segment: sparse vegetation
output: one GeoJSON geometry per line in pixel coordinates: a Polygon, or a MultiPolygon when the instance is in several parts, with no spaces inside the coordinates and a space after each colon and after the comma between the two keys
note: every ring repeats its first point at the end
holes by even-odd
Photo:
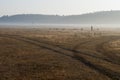
{"type": "Polygon", "coordinates": [[[120,80],[120,58],[119,54],[120,52],[118,48],[120,47],[119,42],[120,37],[119,36],[120,33],[116,32],[98,31],[91,32],[90,30],[80,29],[54,28],[33,29],[28,29],[8,28],[1,28],[0,31],[0,80],[120,80]]]}

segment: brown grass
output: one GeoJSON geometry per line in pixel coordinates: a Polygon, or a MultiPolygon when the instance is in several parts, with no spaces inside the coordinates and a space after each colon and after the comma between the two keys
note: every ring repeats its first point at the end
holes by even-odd
{"type": "MultiPolygon", "coordinates": [[[[95,36],[91,35],[91,32],[87,31],[81,32],[80,30],[72,29],[43,29],[10,29],[8,28],[4,29],[4,28],[0,30],[0,80],[110,80],[114,79],[119,80],[120,78],[120,74],[119,76],[120,70],[120,66],[118,61],[117,60],[111,61],[111,57],[104,54],[107,52],[107,54],[113,54],[107,51],[109,50],[103,47],[103,42],[110,40],[110,36],[100,36],[98,31],[95,36]]],[[[118,39],[118,36],[117,38],[115,37],[114,39],[118,39]]]]}

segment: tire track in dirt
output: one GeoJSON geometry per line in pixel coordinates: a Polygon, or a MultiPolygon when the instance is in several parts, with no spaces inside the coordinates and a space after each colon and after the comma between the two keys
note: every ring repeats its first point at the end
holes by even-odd
{"type": "MultiPolygon", "coordinates": [[[[52,50],[55,52],[62,51],[63,54],[67,56],[70,56],[68,55],[73,56],[73,53],[79,53],[85,55],[90,56],[94,58],[96,58],[107,61],[108,62],[112,62],[108,60],[108,59],[100,57],[93,55],[92,55],[87,52],[78,51],[74,49],[71,49],[60,46],[50,44],[46,42],[40,42],[39,40],[33,39],[26,37],[25,37],[18,35],[5,35],[8,37],[14,37],[15,38],[19,36],[19,38],[22,38],[22,41],[24,39],[31,40],[30,43],[32,41],[34,44],[33,40],[34,41],[38,43],[42,43],[40,44],[45,45],[47,46],[42,46],[38,44],[36,44],[40,47],[52,50]],[[71,55],[66,53],[65,54],[66,50],[68,53],[71,53],[71,55]],[[50,49],[50,48],[54,48],[54,49],[50,49]],[[55,48],[57,50],[54,50],[55,48]],[[62,50],[61,51],[61,49],[62,49],[62,50]]],[[[91,40],[86,40],[88,41],[85,41],[81,43],[78,44],[81,45],[91,42],[91,40]]],[[[25,40],[23,41],[25,42],[27,41],[25,40]]],[[[78,46],[77,44],[77,46],[76,49],[78,46]]]]}
{"type": "Polygon", "coordinates": [[[84,58],[85,57],[80,56],[76,55],[78,56],[74,55],[74,57],[78,60],[79,60],[84,63],[84,64],[88,66],[94,70],[98,71],[99,73],[103,73],[102,74],[107,76],[113,80],[120,80],[120,73],[113,71],[104,67],[103,66],[94,64],[84,58]]]}
{"type": "MultiPolygon", "coordinates": [[[[84,55],[90,56],[94,58],[100,59],[111,63],[113,64],[120,65],[120,63],[114,61],[109,59],[110,58],[105,58],[98,56],[97,56],[90,54],[89,53],[84,51],[85,52],[79,51],[77,49],[78,47],[83,45],[87,45],[89,43],[93,41],[90,40],[88,41],[86,41],[81,44],[82,43],[80,43],[73,48],[74,51],[78,53],[80,52],[84,55]],[[86,42],[86,43],[85,44],[85,42],[86,42]]],[[[106,40],[99,44],[95,46],[95,51],[100,54],[106,54],[100,51],[104,51],[102,48],[102,47],[104,43],[108,43],[109,41],[113,41],[119,39],[120,39],[120,38],[117,37],[116,39],[116,37],[112,39],[111,38],[106,40]]]]}
{"type": "MultiPolygon", "coordinates": [[[[83,55],[86,55],[92,57],[92,58],[100,59],[100,60],[104,60],[104,61],[110,62],[110,63],[117,64],[118,66],[119,64],[116,63],[113,61],[106,58],[100,57],[99,56],[96,56],[88,53],[88,52],[78,51],[74,49],[69,49],[69,48],[66,48],[61,46],[53,45],[46,42],[41,42],[39,40],[36,40],[36,39],[27,38],[28,37],[18,36],[22,38],[23,38],[28,40],[31,40],[39,43],[42,43],[43,45],[50,46],[46,48],[45,46],[44,47],[42,46],[41,47],[48,49],[52,47],[57,47],[53,49],[56,49],[56,50],[50,49],[53,50],[53,51],[58,53],[58,52],[61,52],[63,54],[67,56],[73,56],[74,54],[73,53],[79,53],[83,55]],[[45,44],[43,44],[43,43],[45,43],[45,44]],[[56,48],[58,48],[57,50],[56,48]],[[47,44],[47,45],[46,45],[47,44]],[[67,54],[68,53],[68,54],[67,54]],[[70,53],[71,53],[71,54],[70,53]]],[[[84,45],[84,44],[90,43],[92,39],[93,40],[92,38],[91,40],[89,40],[79,43],[79,45],[84,45]]],[[[78,45],[76,46],[76,49],[78,45]]],[[[13,35],[16,36],[16,35],[13,35]]]]}
{"type": "MultiPolygon", "coordinates": [[[[114,40],[108,40],[109,41],[104,42],[96,46],[96,51],[101,53],[108,58],[109,61],[113,62],[113,63],[120,65],[120,62],[116,61],[116,60],[114,60],[111,58],[112,57],[105,53],[109,53],[110,54],[110,52],[106,52],[103,47],[104,46],[104,44],[108,43],[108,42],[114,41],[114,40]],[[112,59],[112,60],[111,59],[112,59]]],[[[120,39],[120,38],[119,38],[120,39]]]]}
{"type": "Polygon", "coordinates": [[[120,73],[115,72],[110,70],[98,65],[96,65],[85,59],[84,57],[80,56],[73,55],[67,54],[64,52],[72,53],[76,53],[76,51],[71,50],[67,50],[60,48],[60,47],[47,44],[43,43],[37,42],[36,41],[25,38],[18,35],[2,35],[2,37],[6,37],[11,38],[22,41],[32,44],[36,46],[44,48],[52,51],[55,52],[59,53],[72,58],[72,59],[77,60],[83,63],[90,68],[97,71],[98,72],[104,75],[109,77],[110,78],[114,80],[120,80],[120,73]]]}
{"type": "MultiPolygon", "coordinates": [[[[91,64],[91,62],[85,59],[84,57],[82,57],[75,54],[74,56],[77,58],[80,59],[80,61],[84,62],[86,64],[92,67],[90,67],[100,71],[99,72],[103,73],[104,75],[109,76],[112,80],[120,80],[120,73],[117,72],[115,72],[100,65],[98,65],[93,63],[91,64]]],[[[110,62],[114,64],[120,65],[120,64],[113,61],[105,58],[107,58],[97,57],[97,56],[90,55],[93,56],[95,58],[101,59],[102,58],[102,60],[108,61],[107,62],[110,62]]],[[[119,38],[114,38],[110,40],[109,38],[108,40],[102,42],[102,43],[99,44],[102,46],[102,43],[105,43],[108,42],[112,40],[113,41],[113,40],[119,39],[119,38]]],[[[80,43],[79,44],[75,46],[75,48],[74,49],[77,49],[77,47],[78,47],[82,45],[79,45],[80,43]],[[78,46],[76,47],[76,46],[78,46]]],[[[90,41],[87,42],[87,43],[85,43],[87,45],[87,43],[89,43],[90,41]]],[[[76,51],[76,53],[80,53],[75,50],[76,51]]],[[[82,44],[83,46],[84,44],[82,44]]],[[[98,45],[96,47],[98,47],[98,45]]],[[[81,55],[83,55],[82,53],[81,55]]],[[[87,56],[89,56],[88,54],[87,56]]],[[[96,49],[96,48],[95,49],[96,49]]],[[[97,50],[96,50],[97,51],[97,50]]]]}
{"type": "MultiPolygon", "coordinates": [[[[108,62],[112,63],[114,62],[110,60],[102,57],[97,56],[90,54],[87,52],[80,51],[74,50],[78,47],[80,46],[78,45],[83,45],[88,43],[92,41],[90,40],[89,40],[82,42],[77,45],[72,49],[63,47],[61,46],[50,44],[46,42],[40,42],[39,40],[28,38],[21,36],[19,36],[19,37],[27,39],[38,42],[39,43],[45,43],[45,45],[48,44],[46,45],[50,45],[61,49],[69,51],[75,53],[79,53],[85,55],[90,56],[94,58],[100,59],[108,62]]],[[[118,63],[113,63],[116,64],[118,63]]],[[[70,55],[69,53],[68,55],[70,55]]],[[[15,34],[15,36],[16,36],[16,35],[15,34]]],[[[65,53],[65,55],[66,55],[66,54],[65,53]]]]}

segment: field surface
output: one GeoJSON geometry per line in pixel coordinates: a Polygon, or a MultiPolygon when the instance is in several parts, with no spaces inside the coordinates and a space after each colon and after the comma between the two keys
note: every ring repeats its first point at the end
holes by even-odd
{"type": "Polygon", "coordinates": [[[120,80],[120,35],[119,31],[105,31],[101,30],[97,31],[84,30],[80,29],[69,29],[59,28],[61,29],[55,28],[43,28],[39,29],[35,28],[31,29],[13,28],[1,28],[0,31],[0,80],[120,80]]]}

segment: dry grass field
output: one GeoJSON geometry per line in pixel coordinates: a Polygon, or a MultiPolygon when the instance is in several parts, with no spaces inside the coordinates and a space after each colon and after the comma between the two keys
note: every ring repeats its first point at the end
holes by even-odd
{"type": "Polygon", "coordinates": [[[73,28],[68,29],[66,28],[33,28],[29,29],[17,28],[0,28],[0,80],[120,80],[120,33],[116,31],[95,31],[91,32],[90,30],[84,30],[73,28]]]}

